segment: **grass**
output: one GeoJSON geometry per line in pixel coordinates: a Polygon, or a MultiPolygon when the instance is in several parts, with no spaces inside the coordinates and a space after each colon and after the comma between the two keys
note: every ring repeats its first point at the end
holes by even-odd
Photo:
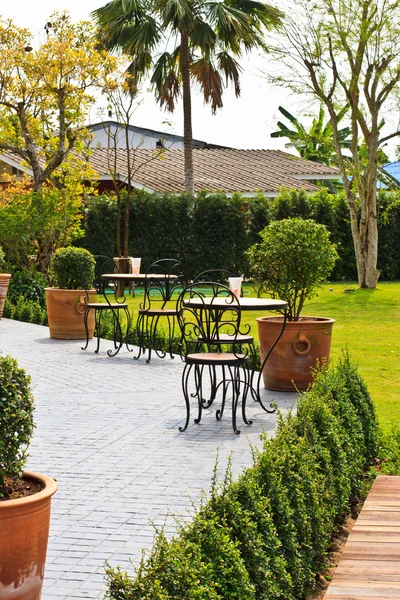
{"type": "MultiPolygon", "coordinates": [[[[340,283],[325,285],[320,289],[317,297],[307,302],[303,311],[303,315],[328,316],[336,320],[333,331],[331,358],[336,359],[343,348],[347,347],[354,360],[358,363],[360,373],[366,382],[375,403],[380,424],[384,431],[389,431],[393,425],[399,423],[400,411],[400,399],[397,387],[400,379],[400,282],[379,283],[375,290],[359,290],[357,284],[351,285],[340,283]],[[345,290],[353,288],[354,292],[345,293],[345,290]]],[[[243,321],[251,324],[253,336],[257,337],[257,325],[255,319],[266,314],[262,312],[243,312],[243,321]]],[[[143,296],[129,299],[130,309],[136,312],[143,296]]]]}

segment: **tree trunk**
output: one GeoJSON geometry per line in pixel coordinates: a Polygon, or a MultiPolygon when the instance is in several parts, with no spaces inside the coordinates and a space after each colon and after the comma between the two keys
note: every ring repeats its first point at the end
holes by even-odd
{"type": "Polygon", "coordinates": [[[185,182],[185,191],[194,195],[194,180],[193,157],[193,144],[192,131],[191,108],[190,70],[190,55],[188,41],[188,35],[185,33],[181,33],[181,63],[182,79],[183,101],[184,123],[184,160],[185,182]]]}
{"type": "Polygon", "coordinates": [[[122,256],[121,245],[121,197],[120,192],[121,191],[117,190],[117,208],[116,229],[116,240],[117,252],[117,256],[120,257],[122,256]]]}

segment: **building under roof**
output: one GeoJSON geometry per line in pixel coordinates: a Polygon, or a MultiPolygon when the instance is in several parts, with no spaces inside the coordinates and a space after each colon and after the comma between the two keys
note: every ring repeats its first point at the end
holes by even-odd
{"type": "MultiPolygon", "coordinates": [[[[238,192],[250,197],[260,192],[269,197],[276,197],[282,187],[288,188],[303,189],[310,193],[316,192],[320,189],[315,182],[326,180],[339,180],[340,176],[338,169],[304,159],[278,150],[210,149],[193,148],[193,155],[195,178],[195,193],[204,190],[211,192],[221,191],[229,195],[238,192]]],[[[168,192],[179,193],[184,192],[184,150],[165,150],[161,156],[151,149],[139,149],[134,152],[134,164],[131,184],[136,188],[154,192],[168,192]]],[[[100,178],[99,191],[113,188],[113,179],[123,183],[127,182],[128,173],[126,149],[109,150],[105,148],[95,148],[88,160],[100,178]],[[116,157],[116,172],[112,175],[113,166],[116,157]]],[[[23,170],[32,176],[31,169],[22,167],[20,158],[7,152],[0,155],[0,160],[17,175],[16,170],[23,170]]]]}

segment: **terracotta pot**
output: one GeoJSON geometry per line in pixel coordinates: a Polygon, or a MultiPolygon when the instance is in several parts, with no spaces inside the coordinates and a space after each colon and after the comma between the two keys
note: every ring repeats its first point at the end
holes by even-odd
{"type": "MultiPolygon", "coordinates": [[[[318,362],[329,362],[332,332],[332,328],[335,320],[321,317],[302,317],[300,321],[287,321],[285,331],[268,359],[263,372],[263,376],[265,388],[273,390],[285,391],[306,390],[312,382],[312,369],[316,368],[318,362]]],[[[283,317],[262,317],[257,319],[261,359],[262,361],[281,331],[283,317]]]]}
{"type": "MultiPolygon", "coordinates": [[[[84,317],[85,305],[84,300],[85,294],[85,290],[70,290],[54,288],[46,288],[46,297],[47,311],[50,333],[50,337],[56,339],[78,339],[82,340],[86,339],[86,333],[84,323],[84,317]]],[[[89,312],[88,322],[89,340],[93,337],[95,322],[95,310],[89,312]]],[[[96,292],[93,290],[93,297],[96,298],[96,292]]]]}
{"type": "Polygon", "coordinates": [[[5,300],[7,294],[9,283],[11,276],[11,274],[0,273],[0,318],[2,317],[5,300]]]}
{"type": "Polygon", "coordinates": [[[49,530],[50,518],[51,497],[57,491],[57,485],[55,481],[43,475],[26,471],[23,476],[38,480],[44,484],[45,488],[37,494],[19,499],[0,502],[0,596],[1,600],[40,600],[44,574],[49,530]]]}

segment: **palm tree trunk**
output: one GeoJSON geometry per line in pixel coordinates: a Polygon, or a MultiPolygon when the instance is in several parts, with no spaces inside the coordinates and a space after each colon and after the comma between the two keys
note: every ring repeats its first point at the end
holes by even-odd
{"type": "Polygon", "coordinates": [[[184,160],[185,182],[185,191],[194,195],[194,180],[193,157],[192,119],[191,118],[191,100],[190,77],[190,54],[189,50],[188,37],[187,33],[181,33],[181,65],[182,79],[183,101],[184,123],[184,160]]]}

